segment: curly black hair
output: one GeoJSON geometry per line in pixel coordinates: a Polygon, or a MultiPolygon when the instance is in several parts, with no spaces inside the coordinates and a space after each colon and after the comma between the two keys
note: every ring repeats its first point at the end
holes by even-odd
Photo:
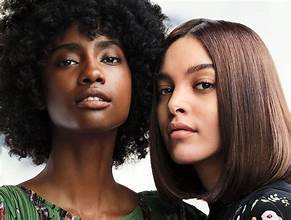
{"type": "Polygon", "coordinates": [[[80,32],[90,37],[94,37],[100,34],[105,35],[120,41],[127,59],[132,75],[132,101],[129,116],[125,124],[119,128],[116,145],[113,157],[114,165],[119,166],[131,155],[137,155],[138,159],[146,156],[148,143],[147,136],[151,102],[152,97],[153,75],[162,50],[165,28],[163,22],[165,18],[159,6],[151,3],[147,0],[32,0],[4,0],[1,5],[0,40],[0,132],[5,135],[5,143],[10,149],[10,153],[17,155],[21,158],[30,156],[35,164],[41,164],[46,162],[50,153],[51,138],[50,121],[47,111],[40,108],[44,99],[42,91],[41,74],[45,65],[45,60],[49,57],[55,39],[64,33],[70,25],[76,24],[80,32]]]}

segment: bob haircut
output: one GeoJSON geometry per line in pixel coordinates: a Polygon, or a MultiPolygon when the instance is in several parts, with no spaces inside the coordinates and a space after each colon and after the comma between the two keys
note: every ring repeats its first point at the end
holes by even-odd
{"type": "Polygon", "coordinates": [[[168,201],[174,202],[184,198],[201,198],[211,203],[218,200],[225,201],[233,201],[261,186],[280,179],[289,179],[291,158],[290,153],[290,136],[291,132],[290,113],[281,88],[279,82],[274,64],[268,50],[258,35],[251,29],[241,24],[224,21],[216,21],[204,19],[195,19],[187,22],[178,27],[170,33],[166,40],[165,51],[178,39],[187,36],[191,36],[201,42],[213,62],[216,75],[216,82],[218,105],[219,125],[224,167],[217,184],[212,191],[208,192],[204,189],[192,165],[179,165],[172,160],[163,142],[158,126],[157,113],[158,95],[156,86],[155,91],[156,97],[153,101],[152,117],[150,133],[151,145],[151,162],[155,181],[162,198],[168,201]]]}
{"type": "Polygon", "coordinates": [[[99,35],[105,35],[118,41],[121,45],[127,59],[132,76],[132,97],[129,115],[127,121],[119,128],[113,158],[114,165],[121,165],[131,154],[139,158],[143,158],[147,154],[149,121],[150,116],[153,85],[153,74],[157,64],[157,58],[161,55],[165,29],[163,22],[165,18],[159,6],[152,4],[147,0],[128,0],[124,1],[116,0],[5,0],[1,2],[0,13],[0,131],[5,137],[5,143],[10,148],[10,152],[21,157],[31,157],[35,164],[40,164],[47,161],[50,151],[51,137],[50,120],[44,105],[44,98],[42,90],[41,74],[46,65],[46,61],[50,55],[56,39],[60,36],[72,25],[77,25],[81,33],[92,39],[99,35]]]}

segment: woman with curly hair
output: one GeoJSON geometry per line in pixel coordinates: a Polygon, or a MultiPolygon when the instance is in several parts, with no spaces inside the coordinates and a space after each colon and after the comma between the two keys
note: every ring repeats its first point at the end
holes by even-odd
{"type": "Polygon", "coordinates": [[[181,199],[200,198],[208,201],[210,209],[209,219],[228,220],[290,219],[291,213],[291,186],[290,182],[291,156],[291,128],[290,113],[280,85],[276,70],[271,57],[264,43],[254,31],[244,25],[237,23],[217,20],[199,19],[193,19],[183,24],[171,32],[166,40],[165,50],[157,80],[156,90],[157,94],[154,100],[154,111],[150,136],[152,141],[151,155],[153,172],[158,191],[163,199],[174,202],[181,199]]]}
{"type": "Polygon", "coordinates": [[[148,122],[152,92],[152,77],[157,59],[160,54],[164,36],[163,15],[159,7],[146,0],[129,0],[125,1],[113,0],[6,0],[1,4],[0,42],[0,132],[5,135],[5,142],[11,153],[22,157],[31,157],[35,164],[47,163],[44,170],[37,176],[17,186],[4,186],[0,188],[0,219],[128,219],[162,219],[166,216],[184,216],[197,213],[195,209],[182,204],[173,210],[168,210],[160,203],[155,193],[136,193],[114,181],[112,174],[112,165],[118,166],[131,156],[142,158],[146,156],[148,122]]]}

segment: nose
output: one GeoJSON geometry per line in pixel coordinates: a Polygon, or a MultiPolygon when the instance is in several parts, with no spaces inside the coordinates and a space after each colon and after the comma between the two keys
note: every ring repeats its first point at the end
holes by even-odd
{"type": "Polygon", "coordinates": [[[100,69],[97,64],[94,64],[93,62],[89,62],[84,65],[84,66],[81,70],[78,82],[82,85],[90,84],[96,82],[102,84],[106,83],[105,82],[105,76],[103,72],[100,69]]]}
{"type": "Polygon", "coordinates": [[[173,115],[184,114],[186,113],[188,108],[188,104],[186,99],[185,97],[185,93],[182,92],[184,91],[174,90],[173,93],[168,102],[168,106],[169,112],[173,115]]]}

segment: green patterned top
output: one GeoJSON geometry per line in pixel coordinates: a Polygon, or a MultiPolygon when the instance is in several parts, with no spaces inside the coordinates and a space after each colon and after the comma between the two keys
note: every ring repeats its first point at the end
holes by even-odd
{"type": "MultiPolygon", "coordinates": [[[[36,194],[36,193],[21,186],[2,186],[0,189],[0,220],[72,220],[80,220],[80,217],[73,215],[67,211],[55,205],[36,194]]],[[[202,220],[207,219],[205,215],[197,209],[185,203],[181,203],[176,209],[169,209],[164,206],[160,200],[157,192],[149,191],[138,193],[139,202],[137,207],[130,213],[121,219],[124,220],[152,220],[169,219],[174,220],[193,219],[202,220]]]]}

